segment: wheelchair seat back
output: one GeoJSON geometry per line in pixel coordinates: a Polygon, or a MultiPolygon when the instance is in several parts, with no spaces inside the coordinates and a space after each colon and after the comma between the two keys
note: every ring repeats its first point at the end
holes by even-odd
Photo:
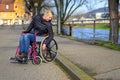
{"type": "Polygon", "coordinates": [[[47,37],[45,36],[38,36],[37,34],[36,38],[36,42],[41,42],[43,38],[47,37]]]}

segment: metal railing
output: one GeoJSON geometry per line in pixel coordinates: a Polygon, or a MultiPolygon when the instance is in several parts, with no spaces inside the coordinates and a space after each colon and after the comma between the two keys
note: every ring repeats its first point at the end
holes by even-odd
{"type": "MultiPolygon", "coordinates": [[[[109,41],[109,33],[110,29],[109,25],[110,21],[109,19],[97,19],[95,20],[82,20],[78,21],[66,22],[65,24],[65,28],[64,29],[66,33],[66,35],[72,34],[72,36],[83,40],[98,40],[109,41]],[[70,27],[72,27],[72,31],[70,31],[70,27]],[[71,32],[73,33],[70,33],[71,32]]],[[[120,28],[119,31],[119,35],[118,42],[120,45],[120,28]]]]}

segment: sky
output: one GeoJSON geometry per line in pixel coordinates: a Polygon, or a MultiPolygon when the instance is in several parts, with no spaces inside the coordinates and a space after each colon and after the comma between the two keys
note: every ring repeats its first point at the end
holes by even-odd
{"type": "MultiPolygon", "coordinates": [[[[104,7],[108,7],[108,0],[87,0],[87,3],[86,3],[77,9],[73,14],[73,15],[86,13],[93,10],[104,7]]],[[[55,14],[56,12],[56,11],[54,7],[53,10],[55,14]]],[[[80,0],[78,0],[78,1],[79,1],[80,0]]],[[[72,2],[72,4],[73,4],[73,3],[72,2]]]]}
{"type": "Polygon", "coordinates": [[[87,0],[88,2],[88,3],[82,6],[77,10],[75,11],[76,15],[78,13],[82,13],[80,14],[85,13],[93,10],[104,7],[108,7],[108,2],[107,4],[108,0],[87,0]]]}

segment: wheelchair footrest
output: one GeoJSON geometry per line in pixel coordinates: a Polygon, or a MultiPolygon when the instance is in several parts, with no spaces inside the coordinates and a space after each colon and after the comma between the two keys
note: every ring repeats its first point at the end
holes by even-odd
{"type": "Polygon", "coordinates": [[[9,60],[16,60],[16,58],[14,57],[10,57],[9,60]]]}

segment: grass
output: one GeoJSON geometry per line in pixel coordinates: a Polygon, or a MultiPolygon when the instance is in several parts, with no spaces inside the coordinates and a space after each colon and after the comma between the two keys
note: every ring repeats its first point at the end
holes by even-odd
{"type": "Polygon", "coordinates": [[[115,50],[116,50],[120,51],[120,45],[116,44],[112,44],[111,42],[98,40],[96,41],[95,41],[91,43],[89,41],[89,44],[92,44],[105,47],[108,48],[115,50]]]}
{"type": "Polygon", "coordinates": [[[111,27],[107,24],[96,24],[96,28],[99,29],[107,29],[107,30],[111,27]]]}
{"type": "MultiPolygon", "coordinates": [[[[96,24],[95,27],[97,29],[101,29],[108,30],[109,29],[109,25],[107,24],[96,24]]],[[[93,28],[95,26],[91,25],[87,25],[83,26],[83,28],[93,28]]]]}
{"type": "Polygon", "coordinates": [[[120,45],[112,44],[104,44],[105,47],[116,50],[120,51],[120,45]]]}
{"type": "MultiPolygon", "coordinates": [[[[110,29],[110,25],[105,23],[99,23],[95,25],[95,28],[98,29],[109,30],[110,29]]],[[[77,29],[77,27],[86,28],[93,28],[94,27],[93,24],[86,24],[83,26],[75,26],[77,29]]],[[[119,26],[119,30],[120,32],[120,28],[119,26]]]]}
{"type": "Polygon", "coordinates": [[[111,42],[99,40],[94,40],[96,41],[92,40],[94,41],[83,40],[76,38],[68,36],[64,36],[62,34],[61,37],[63,37],[73,40],[83,42],[90,45],[94,45],[101,46],[115,50],[120,51],[120,45],[116,44],[112,44],[111,42]]]}

